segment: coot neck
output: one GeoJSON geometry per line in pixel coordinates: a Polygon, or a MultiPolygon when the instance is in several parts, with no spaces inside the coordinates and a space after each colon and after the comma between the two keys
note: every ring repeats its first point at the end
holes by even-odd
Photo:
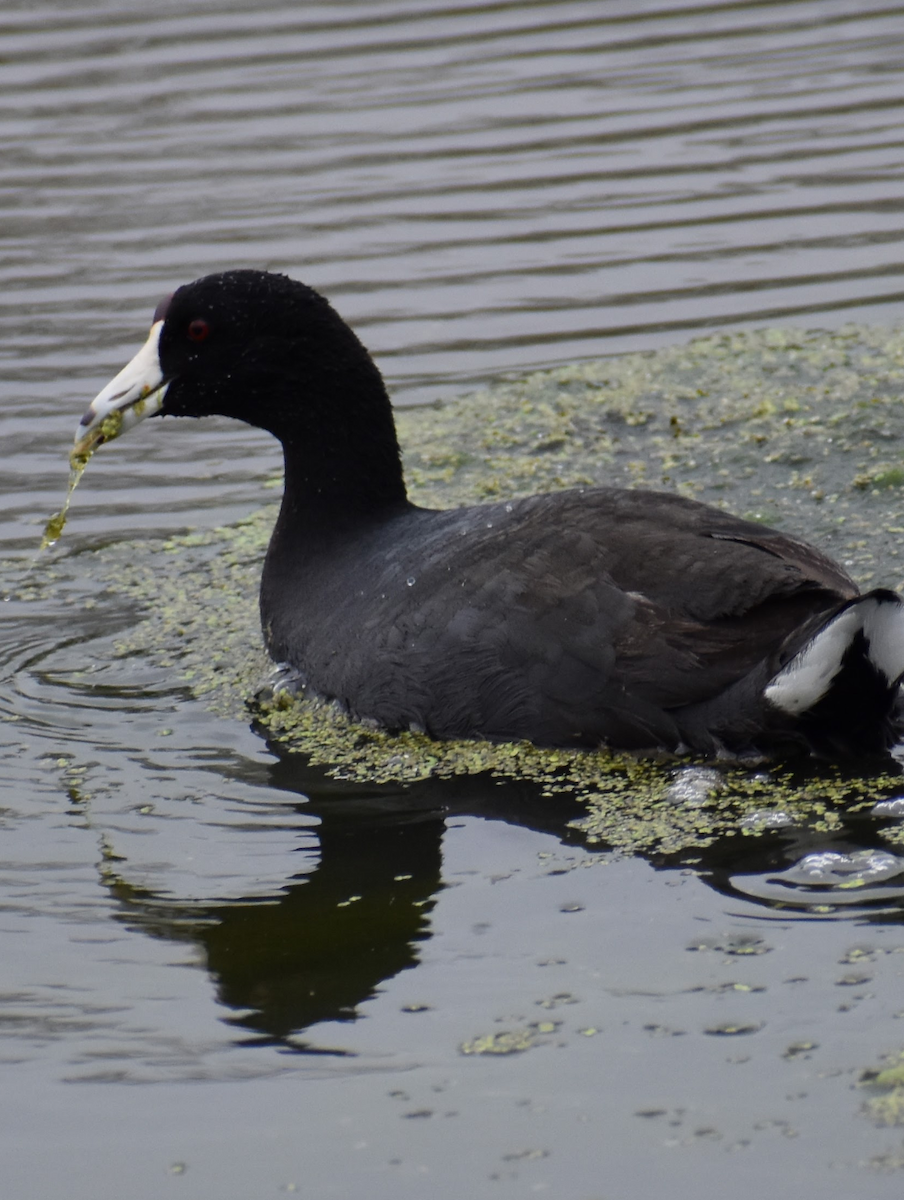
{"type": "Polygon", "coordinates": [[[340,530],[350,530],[386,519],[410,506],[406,494],[399,447],[389,400],[381,381],[379,393],[372,386],[363,397],[344,395],[342,404],[305,405],[306,419],[287,428],[273,430],[283,445],[285,473],[283,499],[271,547],[329,539],[340,530]]]}

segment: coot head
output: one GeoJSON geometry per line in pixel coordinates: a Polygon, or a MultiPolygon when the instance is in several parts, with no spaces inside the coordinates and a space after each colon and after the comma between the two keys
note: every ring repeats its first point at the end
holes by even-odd
{"type": "Polygon", "coordinates": [[[324,297],[308,286],[278,274],[247,269],[207,276],[181,287],[157,306],[147,342],[133,359],[97,396],[79,424],[76,444],[109,440],[96,432],[112,414],[117,414],[117,432],[123,432],[147,416],[228,416],[262,428],[279,438],[290,458],[303,459],[312,490],[330,504],[399,502],[404,496],[400,459],[388,395],[379,371],[362,343],[324,297]]]}

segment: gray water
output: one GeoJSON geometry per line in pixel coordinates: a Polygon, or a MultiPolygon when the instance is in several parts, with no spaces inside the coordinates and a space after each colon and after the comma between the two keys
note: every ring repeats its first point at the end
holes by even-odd
{"type": "MultiPolygon", "coordinates": [[[[901,1135],[861,1113],[863,1068],[901,1051],[901,906],[799,916],[710,885],[687,866],[630,859],[609,863],[567,828],[572,812],[470,781],[368,804],[301,762],[280,760],[243,719],[218,717],[194,700],[181,679],[143,657],[123,657],[117,640],[141,615],[122,600],[112,603],[92,566],[98,546],[238,520],[273,494],[263,488],[279,462],[265,436],[212,421],[129,437],[92,460],[73,507],[54,576],[33,598],[3,605],[2,798],[0,798],[0,1186],[4,1198],[900,1195],[901,1135]],[[521,1054],[473,1053],[504,1030],[526,1039],[521,1054]]],[[[66,453],[85,403],[141,343],[157,299],[194,276],[234,265],[284,270],[326,292],[374,353],[400,405],[452,397],[506,373],[664,345],[725,325],[900,324],[904,296],[904,5],[821,3],[8,3],[0,15],[0,556],[11,579],[26,565],[66,483],[66,453]]],[[[708,863],[709,884],[732,871],[730,862],[708,863]]]]}

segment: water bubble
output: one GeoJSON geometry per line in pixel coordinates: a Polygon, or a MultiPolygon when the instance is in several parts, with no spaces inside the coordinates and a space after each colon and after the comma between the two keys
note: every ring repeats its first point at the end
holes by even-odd
{"type": "Polygon", "coordinates": [[[719,772],[713,769],[703,768],[687,768],[678,773],[669,787],[666,798],[669,802],[691,806],[699,806],[704,804],[722,787],[723,779],[719,772]]]}
{"type": "Polygon", "coordinates": [[[759,809],[750,813],[741,820],[739,824],[742,829],[766,830],[770,829],[785,828],[794,824],[794,819],[790,814],[782,810],[759,809]]]}
{"type": "Polygon", "coordinates": [[[871,810],[871,815],[877,817],[885,817],[904,818],[904,797],[899,797],[877,803],[871,810]]]}
{"type": "Polygon", "coordinates": [[[787,882],[807,885],[853,887],[886,880],[904,872],[904,861],[890,852],[871,849],[850,852],[824,851],[807,854],[798,863],[782,874],[787,882]]]}
{"type": "Polygon", "coordinates": [[[830,850],[815,851],[807,854],[783,870],[752,874],[737,874],[732,876],[732,886],[741,893],[767,901],[777,902],[787,908],[795,907],[814,913],[827,915],[841,908],[849,911],[865,905],[898,903],[904,892],[904,859],[884,850],[863,849],[846,852],[830,850]]]}

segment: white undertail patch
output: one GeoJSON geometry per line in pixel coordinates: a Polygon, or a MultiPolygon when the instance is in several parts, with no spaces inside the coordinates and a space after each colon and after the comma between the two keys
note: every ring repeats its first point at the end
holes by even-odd
{"type": "Polygon", "coordinates": [[[858,606],[852,605],[843,611],[813,637],[809,643],[775,676],[765,690],[765,699],[790,715],[798,715],[809,710],[828,692],[832,681],[840,669],[845,651],[863,624],[858,606]]]}
{"type": "Polygon", "coordinates": [[[864,613],[863,630],[869,644],[869,657],[871,662],[885,677],[889,685],[898,682],[904,672],[904,604],[896,598],[889,597],[885,599],[874,598],[872,604],[864,613]]]}
{"type": "Polygon", "coordinates": [[[854,601],[818,632],[772,680],[765,690],[765,698],[790,715],[798,715],[809,710],[826,695],[840,669],[846,651],[858,632],[862,632],[867,643],[867,654],[872,665],[890,685],[898,682],[904,672],[904,603],[891,593],[871,595],[854,601]]]}

